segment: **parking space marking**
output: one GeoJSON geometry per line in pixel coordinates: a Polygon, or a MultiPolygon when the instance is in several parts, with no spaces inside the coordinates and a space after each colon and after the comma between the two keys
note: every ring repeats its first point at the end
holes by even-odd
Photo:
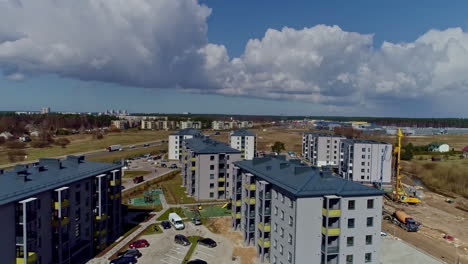
{"type": "Polygon", "coordinates": [[[200,250],[196,252],[198,253],[202,253],[210,257],[214,257],[214,256],[208,253],[204,252],[200,250]]]}
{"type": "Polygon", "coordinates": [[[179,260],[183,260],[181,259],[171,255],[165,255],[171,258],[172,258],[179,260]]]}

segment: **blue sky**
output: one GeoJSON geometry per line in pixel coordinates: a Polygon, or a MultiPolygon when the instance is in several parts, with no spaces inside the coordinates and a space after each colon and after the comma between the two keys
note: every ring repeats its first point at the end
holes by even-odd
{"type": "MultiPolygon", "coordinates": [[[[456,95],[466,95],[466,90],[458,88],[440,95],[432,91],[426,94],[425,87],[420,86],[410,91],[416,95],[409,99],[387,95],[368,95],[373,101],[371,107],[355,98],[355,103],[342,107],[343,96],[338,99],[312,99],[302,100],[300,94],[293,97],[277,97],[277,93],[256,93],[251,95],[249,91],[237,94],[230,91],[213,92],[209,89],[198,88],[195,92],[189,86],[179,90],[172,87],[164,87],[165,82],[172,86],[173,80],[161,82],[155,80],[159,87],[150,87],[126,80],[116,80],[113,75],[90,77],[86,74],[69,73],[56,68],[43,69],[39,66],[33,69],[28,68],[24,71],[26,78],[19,80],[9,80],[7,75],[27,67],[17,62],[25,59],[19,55],[14,60],[2,61],[2,30],[0,26],[0,68],[4,73],[4,78],[0,78],[1,105],[0,110],[36,110],[49,105],[54,111],[103,111],[107,109],[127,109],[132,112],[157,112],[178,113],[183,112],[208,113],[269,114],[295,115],[300,114],[324,115],[419,116],[464,116],[462,109],[441,104],[456,95]]],[[[356,32],[362,35],[373,34],[370,50],[379,50],[384,41],[393,43],[412,42],[432,29],[445,30],[449,28],[460,28],[464,31],[468,25],[467,13],[468,1],[450,1],[450,5],[444,1],[289,1],[265,0],[251,1],[204,0],[199,2],[211,8],[211,13],[207,18],[207,42],[224,46],[230,59],[243,56],[249,39],[262,39],[269,28],[281,31],[283,27],[289,27],[299,31],[321,24],[329,26],[337,25],[345,32],[356,32]]],[[[467,82],[463,79],[455,85],[462,86],[467,82]]],[[[330,94],[321,87],[321,95],[330,94]]],[[[444,84],[444,87],[451,87],[456,84],[444,84]]],[[[188,79],[187,83],[199,83],[188,79]]],[[[3,29],[6,37],[10,33],[3,29]]],[[[186,34],[177,32],[167,34],[186,34]]],[[[330,87],[333,91],[340,88],[330,87]]],[[[19,28],[28,28],[28,24],[19,28]]],[[[151,20],[146,23],[157,23],[151,20]]],[[[9,24],[14,28],[16,24],[9,24]]]]}

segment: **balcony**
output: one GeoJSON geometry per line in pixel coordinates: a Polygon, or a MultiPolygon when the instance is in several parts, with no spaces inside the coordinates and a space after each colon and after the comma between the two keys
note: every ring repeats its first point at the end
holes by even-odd
{"type": "Polygon", "coordinates": [[[101,216],[95,216],[96,221],[102,221],[100,220],[104,221],[106,218],[107,220],[107,218],[106,214],[102,214],[101,216]]]}
{"type": "Polygon", "coordinates": [[[264,199],[270,200],[272,196],[271,197],[271,192],[266,192],[264,197],[266,198],[264,199]]]}
{"type": "Polygon", "coordinates": [[[241,213],[239,212],[235,213],[237,212],[232,212],[232,217],[236,217],[234,218],[239,219],[241,218],[241,213]]]}
{"type": "Polygon", "coordinates": [[[192,156],[191,161],[196,161],[196,159],[197,158],[193,157],[192,156]]]}
{"type": "Polygon", "coordinates": [[[329,254],[338,254],[339,252],[339,247],[337,246],[328,246],[325,248],[326,247],[322,245],[322,252],[329,254]]]}
{"type": "MultiPolygon", "coordinates": [[[[28,264],[31,264],[37,261],[38,257],[36,253],[34,252],[28,252],[28,256],[27,261],[28,264]]],[[[21,255],[17,255],[16,262],[16,264],[25,264],[24,257],[22,254],[21,255]]]]}
{"type": "Polygon", "coordinates": [[[218,187],[218,191],[225,191],[225,187],[218,187]]]}
{"type": "Polygon", "coordinates": [[[270,232],[271,230],[271,225],[268,223],[259,222],[258,225],[258,227],[261,231],[266,232],[270,232]]]}
{"type": "Polygon", "coordinates": [[[186,165],[187,161],[188,160],[183,160],[183,164],[184,162],[186,165]]]}
{"type": "Polygon", "coordinates": [[[328,236],[336,236],[340,235],[340,228],[329,228],[327,229],[326,227],[322,227],[322,234],[327,235],[328,233],[328,236]]]}
{"type": "Polygon", "coordinates": [[[262,215],[266,216],[270,216],[271,214],[271,209],[271,208],[269,207],[265,208],[264,212],[263,213],[261,209],[260,211],[262,214],[262,215]]]}
{"type": "Polygon", "coordinates": [[[192,171],[195,171],[196,169],[195,165],[194,167],[193,165],[191,168],[192,171]]]}
{"type": "Polygon", "coordinates": [[[246,184],[244,185],[247,190],[256,190],[256,184],[246,184]]]}
{"type": "Polygon", "coordinates": [[[269,248],[270,246],[270,241],[269,239],[265,239],[259,238],[258,241],[258,245],[259,245],[264,248],[269,248]]]}
{"type": "Polygon", "coordinates": [[[118,180],[113,181],[115,180],[111,180],[110,183],[111,186],[115,186],[119,185],[121,181],[117,179],[118,180]]]}
{"type": "Polygon", "coordinates": [[[341,215],[341,210],[339,209],[332,210],[328,210],[324,208],[322,208],[322,215],[330,217],[340,217],[341,215]]]}
{"type": "Polygon", "coordinates": [[[220,177],[219,179],[218,177],[218,182],[225,182],[226,178],[222,177],[220,177]]]}
{"type": "Polygon", "coordinates": [[[241,206],[241,201],[239,200],[237,200],[235,204],[237,206],[241,206]]]}
{"type": "Polygon", "coordinates": [[[254,198],[252,198],[248,199],[250,198],[245,198],[244,201],[245,202],[252,205],[256,203],[256,199],[254,198]]]}
{"type": "MultiPolygon", "coordinates": [[[[63,201],[62,199],[61,206],[63,208],[68,207],[69,205],[69,201],[68,199],[64,199],[63,201]]],[[[59,206],[59,202],[54,202],[54,206],[53,204],[54,209],[58,210],[59,208],[60,210],[59,206]]]]}
{"type": "Polygon", "coordinates": [[[109,199],[116,199],[120,198],[121,194],[120,193],[116,193],[118,194],[108,196],[111,198],[109,199]]]}
{"type": "MultiPolygon", "coordinates": [[[[64,217],[61,219],[60,226],[63,226],[69,223],[70,221],[71,220],[67,217],[64,217]]],[[[57,227],[59,226],[59,220],[57,219],[52,219],[52,226],[57,227]]]]}

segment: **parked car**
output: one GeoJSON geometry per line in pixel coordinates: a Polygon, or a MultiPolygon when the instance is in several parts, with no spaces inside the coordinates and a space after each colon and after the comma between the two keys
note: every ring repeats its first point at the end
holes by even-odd
{"type": "Polygon", "coordinates": [[[135,264],[139,261],[134,257],[128,256],[123,256],[112,260],[110,263],[111,264],[135,264]]]}
{"type": "Polygon", "coordinates": [[[129,248],[136,248],[149,247],[150,245],[148,241],[144,239],[140,239],[142,240],[137,240],[130,244],[129,248]]]}
{"type": "Polygon", "coordinates": [[[161,163],[161,167],[166,168],[167,166],[167,165],[163,163],[162,165],[161,163]]]}
{"type": "Polygon", "coordinates": [[[129,257],[127,256],[139,258],[143,255],[142,254],[138,249],[129,249],[123,252],[119,252],[118,254],[119,258],[120,256],[129,257]]]}
{"type": "Polygon", "coordinates": [[[220,135],[220,132],[215,132],[214,135],[220,135]]]}
{"type": "Polygon", "coordinates": [[[133,180],[134,184],[136,184],[140,183],[144,181],[144,177],[142,176],[136,176],[138,177],[134,177],[133,180]]]}
{"type": "Polygon", "coordinates": [[[191,243],[187,238],[186,236],[180,234],[176,234],[178,235],[175,235],[175,239],[174,240],[176,244],[180,244],[184,246],[187,246],[191,244],[191,243]]]}
{"type": "Polygon", "coordinates": [[[171,164],[169,168],[174,169],[178,168],[179,167],[175,164],[171,164]]]}
{"type": "Polygon", "coordinates": [[[169,218],[169,220],[176,230],[181,230],[185,228],[185,225],[181,217],[176,213],[169,213],[168,220],[169,218]]]}
{"type": "Polygon", "coordinates": [[[171,227],[171,225],[169,221],[163,221],[162,220],[161,225],[163,228],[164,229],[170,229],[171,227]]]}
{"type": "Polygon", "coordinates": [[[207,264],[207,262],[203,260],[199,259],[194,259],[196,260],[192,260],[188,262],[186,263],[188,264],[207,264]]]}
{"type": "Polygon", "coordinates": [[[135,148],[135,145],[132,145],[128,147],[131,149],[135,148]]]}
{"type": "Polygon", "coordinates": [[[200,218],[199,217],[195,217],[191,219],[191,220],[194,225],[201,225],[202,223],[200,218]]]}
{"type": "Polygon", "coordinates": [[[147,147],[151,146],[147,143],[146,143],[142,146],[147,147]]]}
{"type": "Polygon", "coordinates": [[[209,238],[203,238],[198,240],[198,244],[211,248],[213,248],[217,246],[217,244],[213,239],[209,238]]]}

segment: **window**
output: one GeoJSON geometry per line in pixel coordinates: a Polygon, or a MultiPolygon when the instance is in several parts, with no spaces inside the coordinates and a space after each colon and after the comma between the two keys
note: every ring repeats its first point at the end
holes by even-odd
{"type": "Polygon", "coordinates": [[[354,228],[355,226],[355,219],[354,218],[350,218],[349,220],[348,218],[348,228],[354,228]]]}
{"type": "Polygon", "coordinates": [[[274,192],[274,198],[277,199],[278,198],[278,194],[275,190],[274,192]]]}
{"type": "Polygon", "coordinates": [[[292,244],[292,236],[293,235],[289,234],[288,243],[291,244],[292,244]]]}
{"type": "Polygon", "coordinates": [[[284,212],[285,211],[281,210],[281,215],[280,216],[281,220],[284,220],[284,212]]]}
{"type": "Polygon", "coordinates": [[[372,245],[372,235],[366,235],[366,245],[372,245]]]}
{"type": "Polygon", "coordinates": [[[276,217],[278,214],[278,207],[275,206],[274,213],[276,217]]]}
{"type": "Polygon", "coordinates": [[[354,246],[354,237],[347,237],[347,246],[349,247],[354,246]]]}
{"type": "Polygon", "coordinates": [[[346,264],[353,264],[353,255],[347,255],[346,258],[346,264]]]}
{"type": "Polygon", "coordinates": [[[291,198],[289,201],[289,207],[292,208],[293,208],[293,201],[291,198]]]}
{"type": "Polygon", "coordinates": [[[209,192],[211,193],[209,194],[210,198],[214,198],[214,193],[213,192],[209,192]]]}
{"type": "Polygon", "coordinates": [[[367,217],[367,227],[372,227],[373,225],[373,217],[367,217]]]}
{"type": "Polygon", "coordinates": [[[210,174],[210,179],[214,179],[214,174],[210,174]]]}
{"type": "Polygon", "coordinates": [[[273,246],[276,250],[277,246],[277,242],[276,238],[273,242],[273,246]]]}
{"type": "Polygon", "coordinates": [[[362,152],[366,152],[366,148],[362,148],[362,152]]]}
{"type": "Polygon", "coordinates": [[[280,194],[280,198],[281,202],[285,203],[284,202],[284,195],[282,194],[280,194]]]}
{"type": "Polygon", "coordinates": [[[81,196],[80,197],[80,192],[78,191],[79,192],[75,192],[75,202],[78,206],[80,204],[81,196]]]}
{"type": "Polygon", "coordinates": [[[373,199],[369,199],[368,201],[367,199],[367,208],[369,209],[373,209],[374,207],[374,200],[373,199]]]}
{"type": "Polygon", "coordinates": [[[274,225],[274,230],[276,233],[277,229],[278,226],[276,222],[274,225]]]}
{"type": "Polygon", "coordinates": [[[214,165],[210,165],[210,170],[214,170],[214,165]]]}
{"type": "Polygon", "coordinates": [[[293,226],[293,217],[291,216],[289,216],[289,225],[292,226],[293,226]]]}
{"type": "Polygon", "coordinates": [[[365,159],[365,155],[362,155],[362,159],[365,159]]]}
{"type": "Polygon", "coordinates": [[[363,175],[361,175],[361,179],[364,180],[365,178],[365,176],[363,175]]]}
{"type": "Polygon", "coordinates": [[[348,203],[348,210],[354,210],[355,208],[355,200],[349,200],[348,203]]]}
{"type": "Polygon", "coordinates": [[[292,262],[292,255],[289,251],[288,253],[288,261],[291,262],[292,262]]]}
{"type": "Polygon", "coordinates": [[[365,162],[361,162],[361,165],[364,166],[365,166],[365,162]]]}
{"type": "Polygon", "coordinates": [[[361,169],[361,172],[365,172],[365,169],[361,169]]]}
{"type": "Polygon", "coordinates": [[[210,183],[210,189],[214,189],[214,183],[210,183]]]}
{"type": "Polygon", "coordinates": [[[214,160],[215,158],[216,157],[212,155],[211,157],[210,155],[210,160],[214,160]]]}
{"type": "Polygon", "coordinates": [[[365,263],[368,263],[372,261],[372,254],[370,253],[366,253],[365,256],[365,263]]]}
{"type": "Polygon", "coordinates": [[[284,228],[281,228],[280,231],[280,236],[283,237],[284,237],[284,228]]]}

